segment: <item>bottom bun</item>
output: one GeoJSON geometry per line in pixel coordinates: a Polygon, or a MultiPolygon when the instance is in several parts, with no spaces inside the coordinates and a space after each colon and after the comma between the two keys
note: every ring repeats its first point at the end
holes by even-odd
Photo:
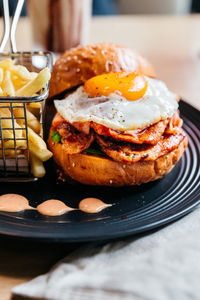
{"type": "Polygon", "coordinates": [[[53,152],[53,156],[56,163],[61,171],[63,177],[68,181],[68,179],[89,185],[114,186],[139,185],[147,182],[156,180],[163,177],[171,171],[182,155],[187,145],[187,140],[186,136],[176,149],[161,157],[153,161],[142,161],[132,164],[117,162],[105,157],[83,154],[66,154],[63,144],[57,143],[53,143],[51,138],[49,138],[48,142],[50,150],[53,152]]]}

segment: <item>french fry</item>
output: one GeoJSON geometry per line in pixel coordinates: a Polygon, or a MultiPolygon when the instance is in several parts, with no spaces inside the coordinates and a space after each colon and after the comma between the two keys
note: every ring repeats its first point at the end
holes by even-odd
{"type": "Polygon", "coordinates": [[[27,106],[28,110],[35,115],[38,116],[40,115],[41,107],[42,103],[41,105],[41,102],[36,102],[34,103],[28,103],[27,106]]]}
{"type": "Polygon", "coordinates": [[[0,158],[4,158],[3,157],[3,152],[6,157],[7,158],[15,157],[17,153],[18,156],[21,152],[20,150],[14,151],[16,150],[6,150],[5,148],[4,153],[3,150],[0,150],[0,158]]]}
{"type": "Polygon", "coordinates": [[[35,79],[34,79],[28,83],[20,89],[16,91],[16,96],[20,97],[21,96],[29,97],[41,90],[46,84],[49,80],[51,75],[50,74],[50,70],[47,68],[46,68],[41,71],[40,72],[35,79]]]}
{"type": "Polygon", "coordinates": [[[30,153],[31,170],[34,176],[34,177],[39,178],[44,176],[46,172],[44,167],[42,161],[35,156],[34,154],[30,153]]]}
{"type": "MultiPolygon", "coordinates": [[[[14,125],[13,122],[10,110],[10,107],[8,103],[8,108],[4,107],[1,107],[4,105],[0,104],[0,112],[1,124],[2,128],[7,128],[11,130],[13,130],[13,128],[18,128],[20,129],[21,127],[16,121],[15,119],[14,121],[14,125]]],[[[15,130],[16,137],[22,137],[22,132],[21,130],[15,130]]]]}
{"type": "MultiPolygon", "coordinates": [[[[10,130],[8,129],[4,129],[2,130],[3,136],[2,138],[0,134],[0,136],[3,140],[12,139],[13,139],[13,131],[12,133],[11,128],[10,130]]],[[[4,121],[0,122],[2,123],[2,127],[5,128],[7,128],[5,125],[5,122],[4,121]],[[3,127],[4,126],[6,127],[3,127]]],[[[11,127],[7,127],[9,128],[11,127]]]]}
{"type": "Polygon", "coordinates": [[[18,130],[22,127],[14,120],[14,126],[13,126],[13,122],[11,117],[11,113],[9,109],[10,108],[2,108],[0,105],[0,112],[1,124],[3,131],[4,139],[7,138],[13,138],[13,128],[14,127],[15,129],[18,128],[17,130],[14,131],[15,133],[16,138],[21,138],[23,137],[22,130],[18,130]],[[6,128],[8,129],[3,129],[6,128]]]}
{"type": "Polygon", "coordinates": [[[2,108],[1,106],[3,105],[0,105],[0,112],[1,124],[3,137],[1,137],[4,143],[4,147],[7,148],[15,148],[14,135],[15,133],[16,143],[16,147],[18,148],[25,147],[26,145],[26,141],[24,140],[19,140],[17,139],[22,139],[24,135],[23,136],[23,131],[24,131],[18,123],[14,120],[14,125],[11,117],[11,113],[8,106],[8,108],[2,108]],[[12,129],[15,128],[15,130],[12,129]]]}
{"type": "Polygon", "coordinates": [[[50,159],[52,156],[53,155],[52,152],[51,152],[47,149],[38,149],[37,146],[36,146],[31,142],[29,142],[29,147],[30,153],[34,154],[36,157],[42,161],[46,161],[50,159]]]}
{"type": "Polygon", "coordinates": [[[15,96],[15,89],[11,79],[11,76],[10,71],[6,70],[5,73],[5,74],[1,87],[3,91],[3,95],[6,96],[15,96]]]}
{"type": "Polygon", "coordinates": [[[21,75],[23,75],[21,76],[20,77],[17,73],[17,71],[15,72],[13,72],[11,68],[11,77],[13,84],[15,88],[15,90],[21,89],[24,86],[29,82],[37,77],[37,73],[31,72],[29,72],[29,76],[24,75],[20,74],[21,75]],[[22,76],[24,77],[22,79],[22,76]]]}
{"type": "Polygon", "coordinates": [[[10,70],[12,74],[16,75],[21,78],[21,79],[25,81],[29,81],[35,79],[37,77],[37,73],[33,72],[29,72],[27,68],[23,66],[19,65],[14,65],[12,66],[11,66],[10,70]]]}
{"type": "Polygon", "coordinates": [[[21,88],[29,82],[27,81],[22,80],[20,77],[19,77],[15,75],[11,74],[11,77],[13,85],[15,89],[15,91],[21,88]]]}
{"type": "Polygon", "coordinates": [[[0,68],[0,85],[2,83],[3,79],[4,75],[3,77],[4,73],[4,72],[2,68],[0,68]]]}
{"type": "MultiPolygon", "coordinates": [[[[13,140],[3,140],[3,144],[5,149],[7,148],[11,149],[15,149],[15,141],[13,140]]],[[[25,140],[18,140],[17,138],[16,143],[16,148],[18,149],[22,148],[20,149],[26,148],[27,144],[25,140]]]]}
{"type": "Polygon", "coordinates": [[[36,156],[38,158],[43,161],[45,161],[51,158],[52,157],[52,153],[48,150],[46,144],[43,139],[30,128],[28,128],[28,136],[29,146],[30,152],[36,156]]]}
{"type": "Polygon", "coordinates": [[[2,108],[0,109],[5,108],[8,114],[10,111],[10,104],[8,103],[0,103],[0,108],[2,108]]]}
{"type": "Polygon", "coordinates": [[[31,79],[35,79],[37,77],[38,73],[36,72],[30,72],[31,78],[31,79]]]}
{"type": "Polygon", "coordinates": [[[29,103],[28,106],[35,109],[40,109],[42,104],[41,102],[31,102],[33,103],[29,103]]]}
{"type": "Polygon", "coordinates": [[[29,116],[28,119],[28,126],[32,129],[38,134],[40,133],[41,127],[40,123],[37,119],[32,113],[27,110],[27,116],[29,116]]]}
{"type": "Polygon", "coordinates": [[[13,60],[9,58],[6,59],[1,61],[0,62],[0,68],[3,68],[9,70],[14,64],[14,60],[13,60]]]}
{"type": "MultiPolygon", "coordinates": [[[[37,119],[27,108],[26,113],[26,115],[28,126],[32,129],[37,133],[39,133],[41,128],[40,122],[37,119]]],[[[24,109],[22,108],[15,108],[13,109],[15,117],[20,118],[24,118],[24,109]]],[[[16,121],[18,124],[23,125],[25,124],[25,119],[20,119],[16,121]]]]}
{"type": "Polygon", "coordinates": [[[42,138],[37,134],[29,127],[28,128],[28,138],[29,142],[30,142],[34,145],[40,150],[46,150],[47,148],[46,144],[42,138]]]}

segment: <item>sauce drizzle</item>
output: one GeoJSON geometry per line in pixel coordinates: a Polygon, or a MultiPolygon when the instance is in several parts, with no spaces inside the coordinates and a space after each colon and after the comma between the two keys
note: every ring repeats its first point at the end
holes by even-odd
{"type": "MultiPolygon", "coordinates": [[[[37,206],[37,208],[34,208],[29,205],[28,199],[23,196],[16,194],[7,194],[0,196],[0,211],[13,212],[18,212],[23,211],[27,209],[31,209],[35,210],[35,209],[41,214],[47,216],[58,216],[70,211],[75,210],[77,209],[73,208],[72,208],[68,206],[63,202],[59,200],[53,199],[47,200],[37,206]]],[[[111,204],[107,204],[105,203],[101,200],[97,198],[85,198],[80,201],[79,206],[79,210],[80,210],[86,213],[97,213],[108,207],[112,206],[111,204]]]]}
{"type": "Polygon", "coordinates": [[[89,213],[97,213],[108,207],[112,206],[111,204],[107,204],[105,203],[101,200],[97,198],[86,198],[82,200],[81,200],[79,204],[79,209],[84,212],[89,213]]]}
{"type": "Polygon", "coordinates": [[[28,209],[35,209],[29,205],[28,199],[23,196],[16,194],[5,194],[1,196],[0,197],[0,211],[13,212],[17,212],[22,211],[28,209]]]}
{"type": "Polygon", "coordinates": [[[44,202],[37,206],[37,211],[43,215],[50,216],[58,216],[70,211],[74,210],[74,208],[68,207],[66,204],[59,200],[53,199],[51,199],[44,202]]]}

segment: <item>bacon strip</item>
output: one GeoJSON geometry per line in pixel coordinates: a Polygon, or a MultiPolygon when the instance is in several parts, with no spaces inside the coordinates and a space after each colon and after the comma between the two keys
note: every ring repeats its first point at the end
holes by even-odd
{"type": "Polygon", "coordinates": [[[178,147],[181,141],[186,137],[183,131],[179,127],[179,132],[175,135],[164,135],[156,145],[138,145],[130,143],[118,142],[118,143],[114,140],[110,140],[102,136],[96,135],[96,138],[103,151],[110,157],[114,160],[127,163],[133,163],[137,162],[141,160],[145,161],[158,159],[157,158],[164,155],[178,147]]]}
{"type": "Polygon", "coordinates": [[[130,134],[122,133],[118,132],[112,129],[106,127],[102,125],[95,123],[91,125],[97,134],[105,136],[109,136],[115,139],[132,143],[141,144],[145,143],[153,145],[157,144],[164,132],[169,122],[168,118],[167,120],[162,121],[155,123],[157,124],[152,125],[147,128],[143,130],[136,130],[129,133],[130,134]]]}
{"type": "Polygon", "coordinates": [[[176,134],[179,130],[179,128],[181,128],[183,124],[183,120],[180,118],[178,110],[169,121],[168,125],[165,131],[165,134],[176,134]]]}
{"type": "Polygon", "coordinates": [[[120,161],[132,163],[142,160],[146,161],[149,160],[154,160],[176,148],[185,136],[180,127],[182,126],[182,122],[177,111],[172,118],[156,123],[141,131],[132,131],[131,134],[125,134],[96,123],[86,124],[85,129],[82,123],[77,123],[75,128],[73,123],[72,125],[67,122],[57,113],[54,118],[52,124],[54,128],[58,131],[62,138],[62,142],[66,148],[68,154],[80,153],[85,150],[88,149],[95,138],[105,153],[116,161],[120,161]],[[90,126],[93,128],[96,134],[93,131],[89,130],[90,126]],[[89,132],[88,135],[82,131],[89,132]]]}
{"type": "Polygon", "coordinates": [[[60,135],[62,138],[62,143],[66,149],[66,153],[69,154],[81,153],[83,151],[89,148],[91,144],[94,140],[94,133],[92,132],[88,134],[79,131],[74,127],[65,121],[60,115],[56,114],[56,115],[53,120],[52,124],[55,129],[60,135]]]}
{"type": "MultiPolygon", "coordinates": [[[[125,141],[130,143],[139,144],[144,144],[156,145],[159,141],[161,137],[164,133],[167,134],[176,134],[182,125],[182,120],[180,119],[178,111],[176,111],[172,118],[166,120],[160,121],[142,130],[138,130],[130,131],[125,133],[116,131],[112,129],[97,123],[93,122],[92,123],[88,122],[77,122],[72,124],[77,130],[84,133],[88,135],[90,131],[91,126],[97,134],[100,135],[107,136],[120,141],[125,141]]],[[[67,122],[57,113],[53,121],[53,126],[57,128],[61,124],[67,122]]]]}
{"type": "Polygon", "coordinates": [[[61,124],[65,122],[66,122],[64,118],[58,113],[56,113],[54,117],[52,122],[52,126],[56,128],[55,129],[61,124]]]}
{"type": "Polygon", "coordinates": [[[128,143],[140,144],[144,144],[156,145],[159,141],[161,137],[164,133],[169,134],[176,134],[179,130],[179,129],[182,125],[182,121],[179,116],[179,111],[175,112],[172,118],[162,121],[160,121],[148,127],[143,130],[138,130],[130,131],[126,133],[118,132],[112,129],[106,127],[102,125],[96,123],[92,123],[91,125],[92,127],[98,135],[109,136],[116,140],[130,142],[128,143]]]}

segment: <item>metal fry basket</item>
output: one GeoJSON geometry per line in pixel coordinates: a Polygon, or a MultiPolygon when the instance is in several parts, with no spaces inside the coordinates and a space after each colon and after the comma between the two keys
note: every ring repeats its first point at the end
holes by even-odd
{"type": "MultiPolygon", "coordinates": [[[[0,96],[0,181],[15,182],[32,181],[36,180],[31,173],[29,150],[27,116],[27,107],[32,103],[40,102],[41,106],[39,114],[39,120],[42,126],[43,118],[43,114],[44,100],[48,97],[49,83],[35,96],[29,97],[10,97],[0,96]],[[21,109],[22,114],[18,117],[15,116],[14,111],[16,109],[21,109]]],[[[37,52],[17,52],[16,49],[14,35],[18,19],[20,15],[24,0],[18,1],[12,23],[11,28],[8,20],[9,18],[8,0],[3,0],[4,18],[4,35],[0,47],[0,61],[9,58],[13,59],[16,64],[25,66],[30,72],[38,72],[47,66],[51,71],[52,63],[52,57],[50,52],[45,52],[41,51],[37,52]],[[12,52],[2,52],[10,36],[12,52]]],[[[41,129],[40,136],[44,135],[41,129]]]]}
{"type": "MultiPolygon", "coordinates": [[[[26,108],[30,103],[41,102],[41,106],[39,118],[42,126],[43,118],[43,112],[44,102],[48,95],[48,85],[40,91],[39,95],[31,97],[0,97],[0,112],[3,109],[8,116],[2,117],[0,113],[0,181],[30,181],[34,180],[31,172],[29,154],[28,138],[27,113],[26,108]],[[13,111],[18,108],[23,108],[23,115],[16,118],[13,111]],[[20,147],[20,141],[25,140],[27,146],[20,147]],[[16,125],[20,121],[25,124],[18,128],[16,125]],[[9,131],[13,134],[8,138],[6,134],[9,131]],[[23,137],[18,137],[17,132],[21,132],[23,137]],[[19,149],[23,153],[19,154],[19,149]]],[[[38,72],[45,67],[49,67],[51,70],[52,60],[50,52],[17,52],[15,53],[6,53],[0,54],[0,61],[8,57],[14,59],[16,63],[25,66],[30,71],[38,72]]],[[[42,136],[42,132],[39,134],[42,136]]]]}

